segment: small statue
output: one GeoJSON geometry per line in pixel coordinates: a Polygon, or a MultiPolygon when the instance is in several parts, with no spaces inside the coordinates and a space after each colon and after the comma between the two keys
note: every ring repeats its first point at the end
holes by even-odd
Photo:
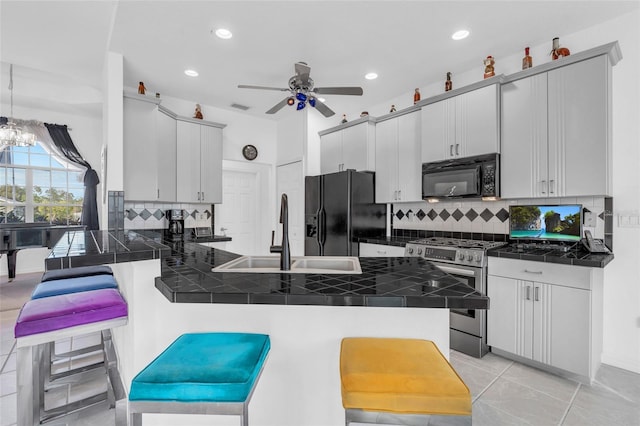
{"type": "Polygon", "coordinates": [[[419,88],[416,88],[414,94],[414,105],[418,103],[419,102],[421,98],[419,90],[419,88]]]}
{"type": "Polygon", "coordinates": [[[138,94],[144,95],[146,91],[146,89],[143,82],[141,81],[140,80],[138,90],[138,94]]]}
{"type": "Polygon", "coordinates": [[[445,87],[445,92],[448,91],[452,90],[452,83],[451,76],[451,72],[447,72],[446,76],[445,87]]]}
{"type": "Polygon", "coordinates": [[[486,79],[495,76],[494,67],[495,61],[493,57],[491,56],[487,56],[487,57],[484,61],[485,68],[484,75],[484,79],[486,79]]]}
{"type": "Polygon", "coordinates": [[[560,38],[556,37],[552,39],[552,51],[551,49],[550,55],[552,56],[552,60],[555,60],[561,57],[569,56],[570,52],[568,48],[563,47],[559,47],[559,39],[560,38]]]}
{"type": "Polygon", "coordinates": [[[396,112],[396,108],[394,104],[392,104],[389,112],[391,113],[396,112]]]}
{"type": "Polygon", "coordinates": [[[195,113],[193,118],[199,119],[203,119],[203,115],[201,111],[201,107],[200,104],[196,104],[195,109],[195,113]]]}
{"type": "Polygon", "coordinates": [[[347,121],[346,114],[343,114],[342,117],[341,123],[347,123],[347,121]]]}

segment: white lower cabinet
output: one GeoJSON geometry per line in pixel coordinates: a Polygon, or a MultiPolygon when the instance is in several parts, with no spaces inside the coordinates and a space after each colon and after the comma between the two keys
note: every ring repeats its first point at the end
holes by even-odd
{"type": "Polygon", "coordinates": [[[359,257],[403,257],[405,251],[404,247],[394,246],[379,244],[363,243],[359,243],[359,257]]]}
{"type": "Polygon", "coordinates": [[[521,359],[535,361],[537,366],[549,366],[554,371],[574,375],[586,381],[592,381],[600,364],[602,345],[602,269],[509,259],[502,259],[489,257],[487,293],[490,299],[490,308],[487,314],[487,340],[493,351],[505,355],[513,354],[521,359]]]}

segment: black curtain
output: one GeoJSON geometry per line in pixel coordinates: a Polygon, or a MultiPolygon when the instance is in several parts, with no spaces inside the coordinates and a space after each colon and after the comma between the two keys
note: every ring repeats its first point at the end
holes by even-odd
{"type": "Polygon", "coordinates": [[[49,124],[45,124],[55,145],[69,161],[87,168],[84,178],[84,184],[85,188],[82,215],[81,224],[86,226],[86,230],[99,230],[97,203],[97,185],[100,181],[97,173],[85,159],[80,154],[77,150],[68,132],[66,125],[49,124]]]}

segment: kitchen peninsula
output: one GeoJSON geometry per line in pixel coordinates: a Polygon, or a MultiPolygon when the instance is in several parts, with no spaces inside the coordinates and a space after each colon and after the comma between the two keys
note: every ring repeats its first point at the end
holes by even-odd
{"type": "MultiPolygon", "coordinates": [[[[186,241],[164,246],[161,232],[145,231],[119,231],[71,232],[62,238],[47,261],[47,268],[59,268],[92,263],[110,263],[129,307],[129,325],[113,330],[122,378],[127,389],[133,376],[181,334],[186,332],[237,331],[264,333],[271,335],[272,350],[263,375],[251,403],[252,422],[263,425],[295,425],[340,424],[345,420],[340,397],[338,365],[340,340],[347,336],[409,337],[433,340],[446,356],[449,352],[449,310],[444,308],[488,308],[488,298],[456,280],[420,258],[360,258],[362,274],[292,274],[226,273],[212,272],[211,268],[222,264],[240,255],[186,241]]],[[[156,416],[150,423],[168,425],[166,416],[156,416]]],[[[197,420],[189,418],[187,424],[197,420]]]]}

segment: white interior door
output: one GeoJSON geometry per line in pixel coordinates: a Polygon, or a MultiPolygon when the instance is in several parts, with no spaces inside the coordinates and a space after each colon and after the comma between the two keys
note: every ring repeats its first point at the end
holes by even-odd
{"type": "MultiPolygon", "coordinates": [[[[302,166],[302,162],[298,161],[277,167],[277,186],[276,221],[279,221],[280,205],[281,194],[286,193],[288,197],[288,217],[290,250],[292,255],[297,256],[304,256],[304,234],[303,230],[305,201],[304,196],[304,186],[302,166]]],[[[278,222],[275,245],[281,244],[282,227],[278,222]]]]}
{"type": "Polygon", "coordinates": [[[226,246],[226,250],[232,252],[244,255],[252,255],[257,254],[257,230],[258,224],[257,217],[258,213],[256,204],[257,196],[257,173],[224,170],[222,174],[223,193],[222,204],[216,206],[216,224],[215,234],[219,235],[224,233],[233,239],[226,246]]]}

